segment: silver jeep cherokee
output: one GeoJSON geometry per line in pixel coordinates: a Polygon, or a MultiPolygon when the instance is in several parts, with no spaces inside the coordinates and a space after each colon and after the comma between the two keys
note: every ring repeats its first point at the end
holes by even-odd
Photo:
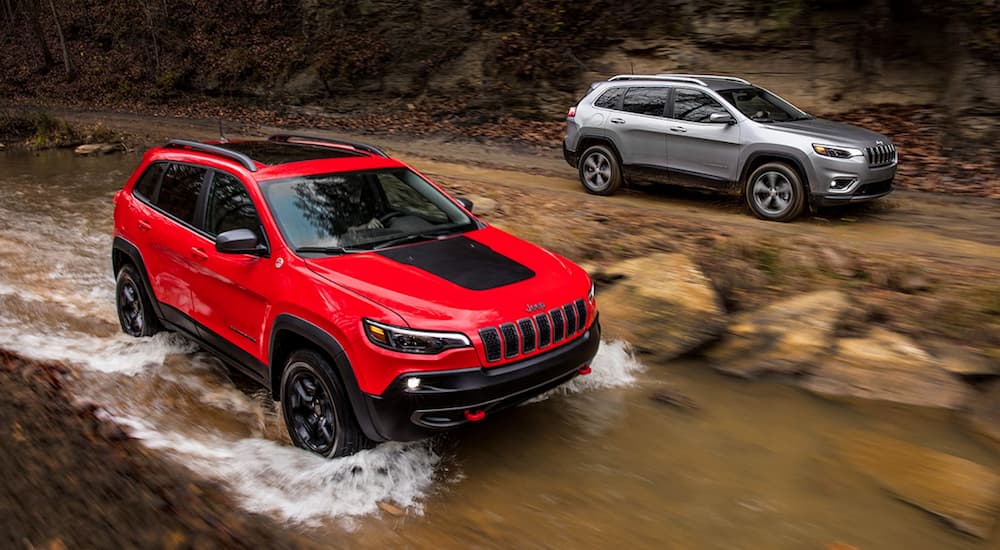
{"type": "Polygon", "coordinates": [[[563,148],[566,161],[578,169],[581,182],[589,193],[611,195],[627,180],[659,182],[740,192],[755,215],[766,220],[789,221],[800,215],[809,206],[827,206],[880,198],[892,191],[897,162],[896,148],[886,136],[857,127],[812,117],[776,95],[743,79],[720,76],[664,74],[656,75],[620,75],[593,85],[579,104],[569,110],[563,148]]]}

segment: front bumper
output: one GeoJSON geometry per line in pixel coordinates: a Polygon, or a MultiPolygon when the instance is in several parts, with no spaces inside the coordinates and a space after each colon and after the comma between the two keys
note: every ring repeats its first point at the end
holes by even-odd
{"type": "Polygon", "coordinates": [[[491,414],[518,404],[558,386],[577,376],[581,368],[589,364],[599,348],[601,331],[599,323],[596,319],[590,327],[575,339],[548,352],[521,361],[487,369],[479,368],[406,374],[397,378],[382,395],[364,394],[367,411],[382,440],[408,441],[420,439],[441,431],[457,427],[469,422],[466,412],[491,414]],[[418,377],[422,381],[417,391],[406,390],[406,380],[411,377],[418,377]]]}
{"type": "Polygon", "coordinates": [[[887,195],[893,191],[893,179],[883,181],[861,184],[852,193],[844,194],[814,194],[812,197],[812,204],[816,206],[823,207],[842,205],[873,200],[887,195]]]}

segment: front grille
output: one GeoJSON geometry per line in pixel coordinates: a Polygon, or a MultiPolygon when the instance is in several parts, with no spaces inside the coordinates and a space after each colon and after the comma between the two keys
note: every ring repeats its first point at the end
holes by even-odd
{"type": "Polygon", "coordinates": [[[574,307],[572,304],[568,304],[562,307],[566,320],[566,334],[567,338],[577,331],[576,312],[574,307]]]}
{"type": "Polygon", "coordinates": [[[880,144],[865,148],[865,154],[871,167],[876,167],[890,165],[896,161],[896,150],[895,145],[891,144],[880,144]]]}
{"type": "Polygon", "coordinates": [[[487,361],[494,362],[500,360],[502,355],[502,351],[501,342],[499,334],[495,328],[491,327],[478,331],[483,342],[486,353],[487,361]]]}
{"type": "Polygon", "coordinates": [[[553,342],[559,342],[565,337],[565,323],[562,312],[559,308],[550,312],[553,324],[553,342]]]}
{"type": "Polygon", "coordinates": [[[534,316],[538,329],[538,348],[540,349],[548,346],[551,342],[551,327],[549,318],[545,313],[534,316]]]}
{"type": "Polygon", "coordinates": [[[515,356],[519,353],[518,344],[518,334],[514,324],[508,323],[501,325],[500,329],[503,335],[504,347],[504,358],[510,358],[515,356]]]}
{"type": "Polygon", "coordinates": [[[518,321],[518,326],[520,330],[522,340],[521,351],[523,353],[527,353],[532,351],[535,349],[536,335],[531,319],[523,319],[518,321]]]}
{"type": "Polygon", "coordinates": [[[485,327],[478,331],[483,344],[487,362],[499,362],[502,358],[510,359],[520,354],[526,354],[570,338],[586,327],[587,311],[585,300],[580,299],[547,312],[521,319],[514,323],[505,323],[497,327],[485,327]]]}

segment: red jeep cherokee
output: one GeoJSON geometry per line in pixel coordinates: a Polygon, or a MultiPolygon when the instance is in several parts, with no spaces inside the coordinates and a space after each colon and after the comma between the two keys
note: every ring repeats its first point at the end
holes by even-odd
{"type": "Polygon", "coordinates": [[[185,334],[269,388],[274,399],[280,401],[291,439],[300,447],[330,457],[351,454],[377,441],[414,439],[480,419],[586,373],[599,345],[600,332],[592,282],[583,270],[566,259],[490,226],[473,216],[468,200],[452,198],[423,176],[374,147],[365,144],[305,136],[277,135],[266,140],[205,143],[177,140],[150,150],[115,200],[113,256],[118,314],[123,331],[134,336],[149,336],[164,327],[185,334]]]}

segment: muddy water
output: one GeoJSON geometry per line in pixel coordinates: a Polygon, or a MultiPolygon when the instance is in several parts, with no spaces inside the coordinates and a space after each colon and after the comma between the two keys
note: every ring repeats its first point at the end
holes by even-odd
{"type": "Polygon", "coordinates": [[[857,407],[820,400],[773,382],[747,383],[717,376],[695,361],[643,365],[620,343],[604,343],[591,377],[485,424],[430,441],[383,445],[350,458],[328,461],[290,447],[274,407],[256,387],[183,339],[169,334],[138,340],[119,335],[113,305],[113,282],[110,272],[111,198],[138,160],[134,155],[76,159],[64,151],[39,154],[0,152],[0,345],[39,358],[67,359],[80,365],[83,375],[74,388],[81,399],[96,401],[146,443],[200,473],[226,484],[246,509],[267,513],[322,542],[361,547],[606,547],[613,544],[657,548],[824,548],[836,542],[863,548],[990,548],[988,544],[957,534],[927,514],[891,498],[839,460],[834,446],[845,430],[866,429],[913,441],[1000,469],[1000,462],[963,433],[953,418],[886,406],[857,407]],[[667,385],[699,403],[699,411],[681,411],[650,401],[649,394],[667,385]],[[403,509],[401,517],[381,510],[380,501],[403,509]]]}

